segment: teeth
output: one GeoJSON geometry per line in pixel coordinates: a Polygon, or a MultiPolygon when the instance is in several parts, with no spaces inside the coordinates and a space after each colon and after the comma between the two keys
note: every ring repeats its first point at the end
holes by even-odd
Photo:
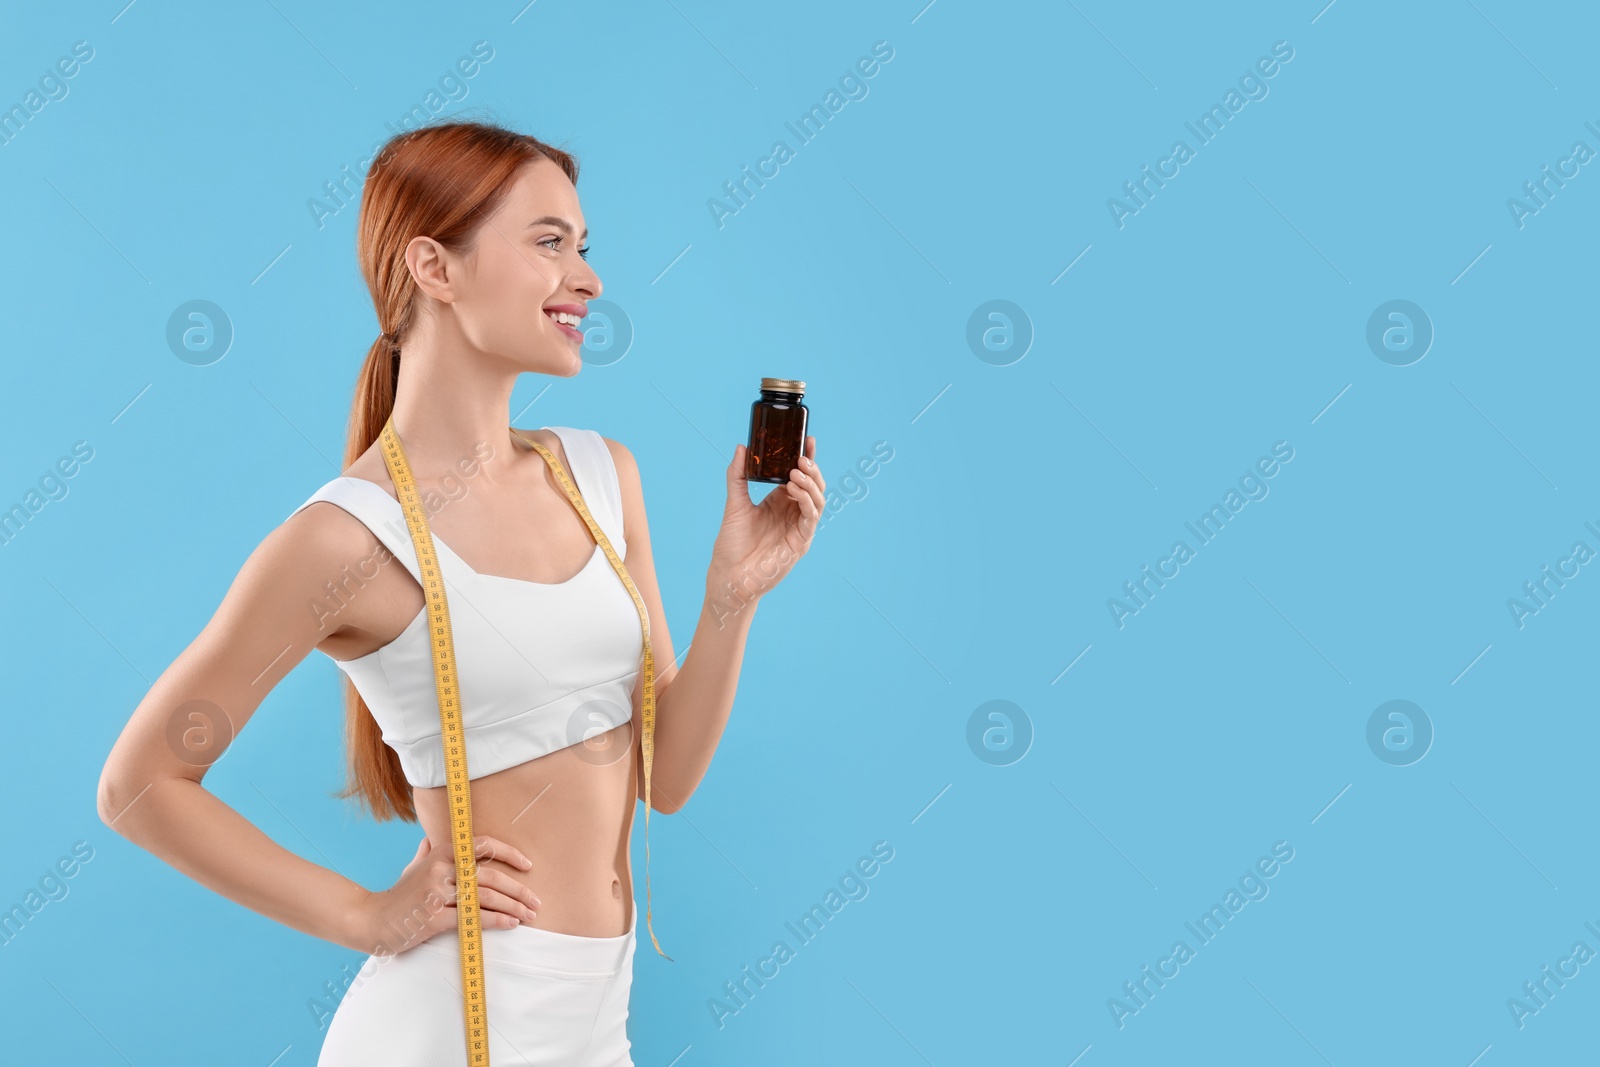
{"type": "Polygon", "coordinates": [[[569,313],[563,312],[546,312],[556,321],[568,325],[574,328],[578,328],[580,324],[581,320],[579,316],[569,313]]]}

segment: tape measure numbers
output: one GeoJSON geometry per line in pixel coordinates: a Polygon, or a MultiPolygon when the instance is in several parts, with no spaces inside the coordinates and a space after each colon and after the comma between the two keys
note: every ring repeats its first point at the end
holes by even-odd
{"type": "MultiPolygon", "coordinates": [[[[410,533],[425,599],[439,708],[456,876],[458,921],[466,1042],[469,1067],[489,1067],[486,997],[475,849],[473,843],[469,776],[460,702],[460,690],[445,586],[421,496],[390,415],[380,436],[381,449],[410,533]]],[[[575,484],[552,451],[518,431],[513,431],[543,457],[625,586],[640,616],[643,641],[642,731],[641,750],[645,788],[645,838],[647,894],[647,929],[656,952],[669,960],[657,941],[651,921],[648,835],[655,722],[654,668],[647,609],[625,566],[585,504],[575,484]]]]}

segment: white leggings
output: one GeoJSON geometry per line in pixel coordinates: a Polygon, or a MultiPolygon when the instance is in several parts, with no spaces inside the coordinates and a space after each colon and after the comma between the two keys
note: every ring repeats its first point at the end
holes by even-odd
{"type": "MultiPolygon", "coordinates": [[[[626,1030],[637,919],[636,905],[627,934],[611,937],[586,937],[525,926],[482,929],[490,1067],[633,1067],[626,1030]]],[[[368,956],[332,1017],[317,1067],[450,1067],[467,1063],[458,932],[452,928],[394,956],[368,956]]]]}

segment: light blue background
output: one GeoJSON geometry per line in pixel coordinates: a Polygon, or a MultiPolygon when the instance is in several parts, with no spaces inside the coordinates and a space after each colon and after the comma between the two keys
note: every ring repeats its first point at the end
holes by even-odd
{"type": "MultiPolygon", "coordinates": [[[[656,929],[674,964],[640,944],[630,1026],[639,1065],[1076,1063],[1549,1064],[1592,1048],[1600,965],[1588,965],[1520,1029],[1506,1003],[1600,924],[1594,829],[1596,567],[1586,567],[1519,629],[1506,602],[1600,523],[1593,445],[1595,235],[1600,179],[1588,165],[1519,229],[1506,203],[1600,124],[1589,9],[1488,0],[1428,4],[1028,5],[601,3],[386,4],[361,13],[300,1],[110,4],[10,7],[0,39],[0,101],[9,106],[80,39],[95,55],[0,153],[8,254],[0,503],[9,508],[81,439],[95,456],[0,554],[6,593],[7,833],[0,906],[10,908],[80,839],[95,855],[0,953],[8,1060],[89,1064],[313,1064],[322,1036],[306,1003],[359,956],[266,920],[194,883],[101,824],[93,799],[103,757],[147,688],[200,630],[252,548],[338,468],[354,374],[377,328],[354,258],[354,203],[318,228],[306,203],[382,139],[476,40],[495,52],[450,111],[503,122],[576,151],[595,267],[637,333],[625,358],[564,380],[523,380],[512,401],[517,424],[589,426],[630,446],[641,464],[668,620],[680,648],[692,634],[731,454],[763,374],[805,378],[821,467],[839,501],[808,556],[759,609],[723,745],[688,809],[650,823],[656,929]],[[894,860],[721,1029],[706,1006],[880,840],[894,860]],[[1225,529],[1120,629],[1106,606],[1280,440],[1295,454],[1225,529]],[[1106,202],[1159,158],[1279,40],[1294,58],[1121,229],[1106,202]],[[1283,840],[1295,857],[1122,1028],[1107,1008],[1254,864],[1283,840]],[[176,359],[164,336],[172,310],[194,298],[218,303],[237,332],[225,357],[203,368],[176,359]],[[1436,737],[1419,763],[1393,767],[1367,747],[1367,718],[1392,698],[1424,708],[1436,737]],[[1390,366],[1366,345],[1368,316],[1395,298],[1420,304],[1436,334],[1419,363],[1390,366]],[[993,767],[968,748],[968,718],[992,699],[1020,706],[1034,736],[1020,761],[993,767]],[[785,130],[879,40],[895,54],[810,145],[785,130]],[[1026,356],[980,359],[965,339],[975,308],[1001,298],[1021,307],[1034,337],[1026,356]],[[720,229],[706,203],[782,137],[796,157],[720,229]],[[894,450],[871,478],[848,477],[878,441],[894,450]]],[[[315,654],[274,691],[206,784],[286,847],[377,889],[391,884],[419,840],[415,826],[371,823],[330,797],[342,769],[338,673],[315,654]]]]}

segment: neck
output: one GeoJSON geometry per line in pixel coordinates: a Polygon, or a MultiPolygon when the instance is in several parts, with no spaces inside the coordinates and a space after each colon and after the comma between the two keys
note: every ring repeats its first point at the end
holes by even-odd
{"type": "Polygon", "coordinates": [[[494,360],[485,353],[450,353],[422,341],[406,345],[401,358],[393,420],[409,464],[419,481],[436,481],[452,474],[460,478],[463,462],[476,462],[489,483],[509,469],[517,451],[527,450],[513,440],[508,412],[516,372],[514,368],[492,366],[494,360]]]}

